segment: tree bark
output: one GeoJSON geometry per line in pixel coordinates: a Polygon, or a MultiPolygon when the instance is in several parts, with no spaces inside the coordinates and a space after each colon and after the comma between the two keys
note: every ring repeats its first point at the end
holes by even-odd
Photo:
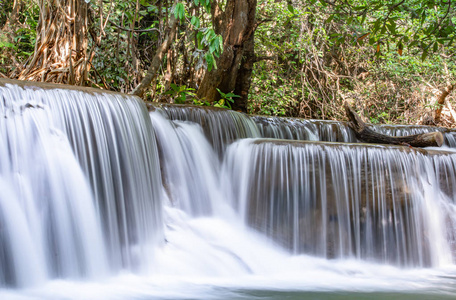
{"type": "Polygon", "coordinates": [[[164,55],[168,50],[174,40],[174,37],[176,33],[177,29],[178,20],[172,15],[170,18],[170,23],[169,25],[170,29],[163,42],[158,48],[150,65],[145,76],[141,82],[130,94],[137,95],[137,96],[142,97],[156,75],[162,63],[164,55]]]}
{"type": "Polygon", "coordinates": [[[247,104],[248,96],[251,84],[251,76],[253,71],[254,63],[256,62],[256,58],[254,50],[254,34],[252,33],[248,41],[244,45],[244,54],[239,68],[235,86],[234,94],[239,95],[241,98],[236,99],[232,106],[232,109],[238,111],[247,112],[247,104]]]}
{"type": "Polygon", "coordinates": [[[88,30],[90,26],[89,7],[87,3],[83,0],[39,0],[40,17],[37,29],[37,37],[35,48],[34,55],[19,75],[17,79],[24,80],[28,80],[83,85],[87,79],[87,71],[92,57],[87,54],[88,42],[88,30]]]}
{"type": "Polygon", "coordinates": [[[440,122],[441,117],[441,113],[444,106],[446,97],[451,93],[455,86],[456,85],[448,85],[448,86],[444,88],[441,92],[441,93],[437,99],[438,108],[436,110],[434,116],[434,121],[436,124],[440,122]]]}
{"type": "Polygon", "coordinates": [[[250,78],[254,60],[254,52],[253,43],[255,27],[255,17],[257,0],[227,0],[225,9],[222,13],[216,0],[212,4],[213,19],[215,26],[215,31],[223,36],[224,48],[223,52],[217,60],[217,67],[206,73],[198,90],[198,97],[203,98],[207,101],[212,102],[219,100],[220,98],[217,88],[224,93],[228,93],[234,91],[240,94],[241,98],[236,98],[233,106],[237,109],[245,112],[248,93],[250,86],[250,78]]]}
{"type": "Polygon", "coordinates": [[[346,101],[345,103],[345,108],[347,115],[349,119],[349,124],[350,128],[354,130],[357,138],[363,142],[372,143],[387,144],[402,145],[406,145],[414,147],[420,147],[435,146],[439,147],[443,145],[444,139],[442,132],[436,132],[421,134],[399,137],[393,137],[376,132],[369,128],[354,111],[346,101]]]}

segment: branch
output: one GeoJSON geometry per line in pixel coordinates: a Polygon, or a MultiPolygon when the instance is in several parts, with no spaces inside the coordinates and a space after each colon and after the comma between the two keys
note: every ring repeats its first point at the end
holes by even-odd
{"type": "Polygon", "coordinates": [[[434,28],[429,35],[435,34],[433,33],[438,29],[436,28],[440,28],[442,21],[446,18],[447,18],[448,15],[450,11],[451,5],[451,0],[449,0],[448,3],[447,11],[446,12],[444,16],[440,19],[438,23],[434,28]]]}
{"type": "Polygon", "coordinates": [[[437,131],[428,133],[405,136],[397,137],[385,135],[377,132],[369,128],[369,126],[363,122],[359,116],[350,106],[346,101],[344,105],[349,121],[349,127],[354,130],[357,138],[363,142],[381,144],[388,144],[408,146],[415,147],[442,146],[444,141],[444,137],[442,133],[437,131]]]}
{"type": "Polygon", "coordinates": [[[386,25],[386,23],[389,18],[389,17],[394,10],[396,8],[405,2],[405,0],[403,0],[401,1],[389,8],[388,14],[387,15],[384,20],[382,27],[385,27],[386,25]]]}
{"type": "Polygon", "coordinates": [[[173,14],[170,18],[170,30],[166,36],[161,46],[158,48],[149,68],[146,75],[141,82],[130,94],[136,95],[142,97],[147,88],[149,87],[157,72],[161,65],[163,58],[165,52],[167,52],[172,43],[177,29],[178,21],[173,14]]]}

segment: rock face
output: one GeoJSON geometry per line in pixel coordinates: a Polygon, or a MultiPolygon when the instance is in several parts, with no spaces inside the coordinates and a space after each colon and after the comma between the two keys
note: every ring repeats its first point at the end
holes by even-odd
{"type": "MultiPolygon", "coordinates": [[[[407,147],[313,142],[305,142],[278,140],[242,140],[228,149],[226,164],[237,164],[238,175],[233,175],[235,199],[240,199],[234,205],[243,212],[246,222],[252,227],[266,234],[295,253],[302,253],[331,258],[351,257],[409,266],[427,266],[435,263],[433,244],[429,239],[429,224],[432,220],[427,205],[441,205],[433,202],[432,193],[444,193],[454,199],[456,155],[444,152],[418,151],[407,147]],[[236,162],[230,161],[232,156],[237,157],[236,162]]],[[[454,221],[446,216],[444,211],[439,211],[443,220],[454,221]]]]}

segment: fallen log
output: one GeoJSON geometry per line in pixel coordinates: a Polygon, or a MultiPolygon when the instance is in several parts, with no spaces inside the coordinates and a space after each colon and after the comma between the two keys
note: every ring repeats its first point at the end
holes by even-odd
{"type": "Polygon", "coordinates": [[[403,145],[415,147],[442,146],[444,139],[442,132],[436,132],[397,137],[393,137],[379,133],[369,128],[349,105],[346,101],[344,105],[349,121],[349,127],[354,130],[357,138],[361,141],[368,143],[386,144],[403,145]]]}

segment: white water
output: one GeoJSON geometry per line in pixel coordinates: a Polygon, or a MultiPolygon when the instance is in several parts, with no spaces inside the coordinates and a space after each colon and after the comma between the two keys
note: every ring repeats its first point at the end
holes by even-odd
{"type": "MultiPolygon", "coordinates": [[[[277,117],[253,116],[252,118],[256,123],[262,137],[267,138],[294,140],[310,140],[317,141],[342,142],[349,143],[357,141],[355,134],[349,127],[347,123],[343,122],[323,120],[313,120],[277,117]]],[[[432,126],[418,125],[376,125],[370,124],[370,128],[380,133],[392,136],[399,136],[412,135],[432,132],[437,131],[442,131],[444,138],[444,144],[450,147],[456,147],[456,131],[432,126]]]]}
{"type": "Polygon", "coordinates": [[[96,218],[89,185],[78,163],[64,134],[50,124],[48,112],[39,107],[24,109],[25,102],[8,103],[2,102],[8,107],[2,107],[3,114],[0,124],[0,133],[3,138],[0,144],[0,171],[0,213],[2,217],[2,234],[0,239],[2,247],[2,266],[0,273],[1,281],[20,286],[25,286],[42,282],[47,278],[56,276],[71,277],[90,277],[102,275],[107,272],[107,261],[99,224],[96,218]]]}
{"type": "MultiPolygon", "coordinates": [[[[454,177],[453,157],[433,157],[434,162],[426,160],[427,175],[411,178],[423,183],[419,211],[425,215],[413,217],[428,223],[427,233],[435,243],[432,250],[438,259],[432,261],[433,268],[418,268],[419,264],[412,264],[412,268],[365,261],[362,256],[342,256],[335,260],[290,251],[258,231],[250,228],[246,206],[240,204],[253,187],[245,184],[254,177],[252,141],[242,141],[233,145],[233,149],[242,146],[244,151],[238,156],[227,153],[224,167],[203,135],[200,126],[186,122],[169,122],[157,113],[151,113],[155,131],[141,118],[144,114],[134,100],[94,94],[85,102],[86,95],[68,91],[39,91],[41,101],[34,107],[25,108],[30,99],[17,103],[21,110],[2,107],[1,113],[13,115],[0,122],[0,242],[1,271],[14,269],[15,280],[0,281],[9,287],[0,288],[0,299],[251,299],[242,291],[251,290],[282,291],[348,291],[355,292],[410,291],[426,293],[439,291],[446,293],[454,292],[456,269],[451,260],[451,234],[455,233],[453,190],[448,186],[454,177]],[[156,152],[154,145],[129,138],[133,136],[147,141],[153,135],[157,137],[165,185],[164,191],[152,183],[162,176],[153,165],[156,152]],[[41,229],[47,221],[42,205],[45,199],[54,201],[48,208],[58,210],[55,229],[63,231],[61,235],[41,229]],[[58,98],[55,93],[70,97],[78,97],[77,103],[69,101],[76,108],[60,113],[65,104],[46,100],[58,98]],[[124,213],[131,213],[128,208],[138,197],[140,206],[125,223],[117,218],[124,213]],[[132,194],[135,189],[148,191],[148,180],[155,189],[147,196],[132,194]],[[102,102],[111,101],[109,113],[100,106],[90,104],[98,98],[102,102]],[[120,225],[128,228],[130,218],[142,220],[140,224],[130,227],[132,231],[119,229],[120,225]],[[164,204],[163,220],[160,207],[150,199],[158,195],[164,204]],[[123,233],[138,242],[112,241],[123,233]],[[129,190],[123,198],[111,190],[120,186],[129,190]],[[110,203],[124,203],[128,209],[109,207],[110,203]],[[55,190],[59,193],[48,198],[42,192],[55,190]],[[38,135],[32,124],[43,129],[38,135]],[[112,179],[111,173],[126,174],[112,179]],[[62,272],[50,272],[56,265],[62,272]],[[435,172],[447,174],[443,177],[434,176],[435,172]],[[5,245],[15,249],[5,252],[5,245]],[[86,129],[83,134],[78,130],[79,126],[86,129]],[[134,155],[144,162],[132,160],[134,155]],[[157,220],[164,225],[163,232],[157,220]],[[151,166],[143,171],[142,165],[151,166]],[[147,131],[139,130],[144,125],[147,131]]],[[[283,158],[275,162],[276,167],[286,169],[283,158]]],[[[281,147],[271,147],[272,152],[280,157],[281,147]]],[[[273,185],[265,185],[259,188],[268,191],[273,185]]],[[[9,93],[16,88],[0,88],[9,93]]],[[[5,95],[0,100],[5,104],[5,95]]]]}
{"type": "Polygon", "coordinates": [[[194,123],[181,121],[171,122],[167,121],[159,112],[153,112],[151,115],[152,122],[157,136],[162,167],[163,182],[172,205],[179,208],[192,216],[212,215],[214,207],[217,203],[224,202],[218,188],[219,182],[219,172],[218,159],[207,140],[204,136],[200,126],[194,123]]]}
{"type": "Polygon", "coordinates": [[[448,293],[454,292],[452,286],[455,282],[454,276],[456,272],[455,268],[423,269],[401,269],[386,265],[372,264],[357,260],[329,260],[302,255],[296,256],[273,246],[268,240],[230,221],[219,218],[193,218],[174,208],[165,208],[165,214],[168,227],[165,231],[168,243],[156,253],[156,271],[148,276],[126,273],[97,280],[83,281],[57,280],[50,281],[39,287],[17,290],[0,290],[0,298],[21,300],[36,299],[256,299],[245,295],[243,291],[251,290],[284,291],[381,292],[400,292],[431,293],[437,291],[448,293]]]}
{"type": "Polygon", "coordinates": [[[456,215],[452,214],[455,208],[455,195],[451,189],[445,194],[441,189],[445,184],[447,189],[455,186],[454,176],[455,156],[447,154],[428,156],[399,147],[345,145],[326,143],[286,143],[282,141],[245,139],[230,146],[225,157],[225,173],[231,175],[233,205],[246,223],[269,236],[295,253],[311,254],[328,258],[353,258],[410,267],[448,266],[453,264],[454,239],[453,234],[456,215]],[[441,176],[441,169],[445,169],[450,175],[441,176]]]}
{"type": "Polygon", "coordinates": [[[1,231],[0,236],[0,285],[20,287],[38,285],[51,278],[91,278],[104,277],[124,269],[134,270],[147,267],[157,243],[161,241],[161,199],[160,174],[152,168],[157,165],[153,141],[142,130],[151,129],[150,124],[140,120],[135,122],[142,108],[137,101],[100,95],[92,95],[76,91],[56,90],[47,91],[13,86],[0,87],[1,108],[0,131],[0,216],[1,231]]]}

